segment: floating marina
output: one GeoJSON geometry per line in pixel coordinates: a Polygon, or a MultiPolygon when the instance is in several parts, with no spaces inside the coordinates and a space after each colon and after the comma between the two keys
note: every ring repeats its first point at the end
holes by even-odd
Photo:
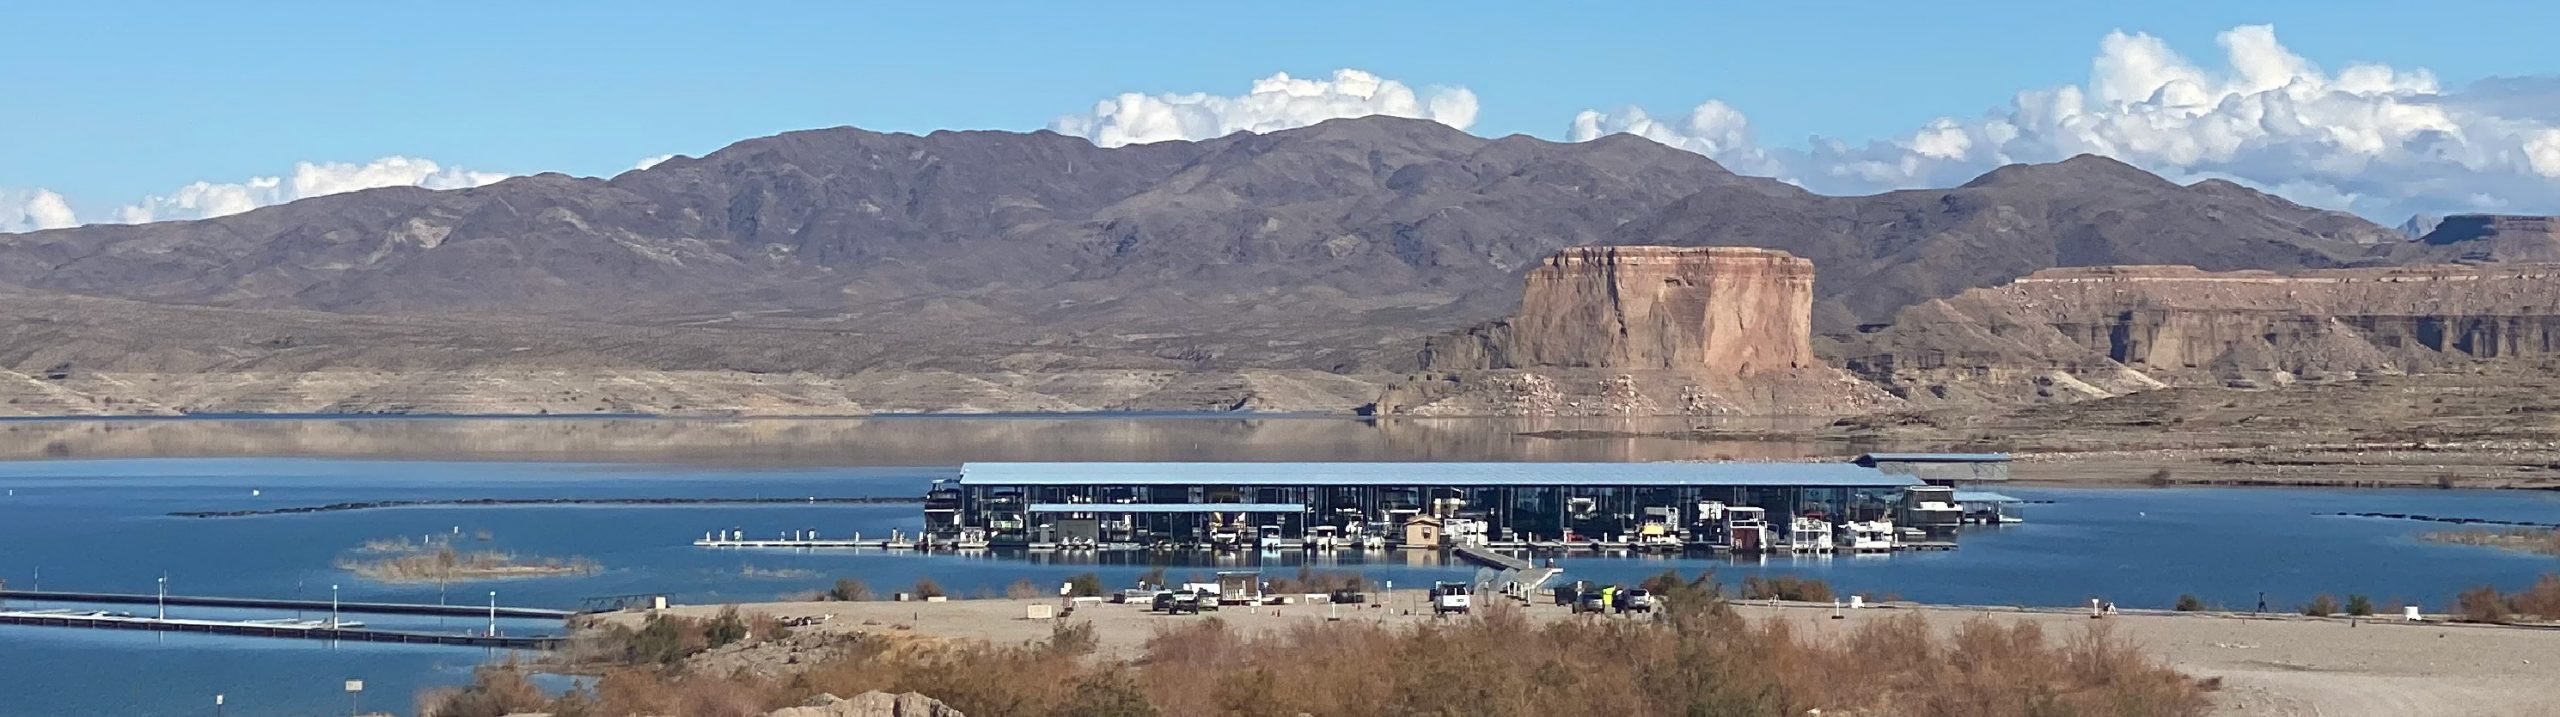
{"type": "Polygon", "coordinates": [[[937,481],[925,498],[926,529],[913,546],[925,549],[981,547],[1063,550],[1099,549],[1338,550],[1449,548],[1816,553],[1952,548],[1962,524],[2016,522],[2016,500],[1978,489],[2008,479],[2005,454],[1870,454],[1849,462],[1463,463],[1406,462],[1386,463],[968,463],[958,479],[937,481]]]}

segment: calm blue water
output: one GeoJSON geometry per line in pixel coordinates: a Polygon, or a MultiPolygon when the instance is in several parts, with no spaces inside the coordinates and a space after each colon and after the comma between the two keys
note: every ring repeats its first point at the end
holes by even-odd
{"type": "MultiPolygon", "coordinates": [[[[885,593],[927,576],[959,592],[997,589],[1020,578],[1047,584],[1090,569],[1119,584],[1151,568],[1141,560],[930,556],[845,552],[703,550],[687,544],[708,529],[738,528],[759,536],[799,528],[873,536],[920,525],[915,505],[433,507],[220,519],[166,517],[170,511],[268,508],[363,500],[567,497],[771,497],[913,495],[951,468],[750,469],[656,465],[287,459],[151,459],[0,463],[0,549],[0,580],[50,589],[148,593],[165,573],[174,593],[327,599],[331,583],[345,600],[484,604],[492,589],[509,605],[573,607],[589,596],[665,592],[680,601],[763,600],[856,576],[885,593]],[[452,532],[459,527],[466,546],[596,560],[605,570],[589,576],[435,586],[371,583],[334,569],[333,562],[367,539],[452,532]]],[[[2419,490],[2011,488],[2003,492],[2048,503],[2026,506],[2028,524],[1968,532],[1957,552],[1756,561],[1563,557],[1574,578],[1631,582],[1672,567],[1686,573],[1713,568],[1727,580],[1772,573],[1816,574],[1847,590],[1936,602],[2070,605],[2098,595],[2130,607],[2165,607],[2184,591],[2243,610],[2263,591],[2280,608],[2326,592],[2439,605],[2475,583],[2516,586],[2560,565],[2550,558],[2418,542],[2432,524],[2318,516],[2330,512],[2386,511],[2545,521],[2560,520],[2560,495],[2419,490]]],[[[470,667],[497,656],[478,649],[389,646],[35,628],[0,628],[0,716],[76,714],[211,715],[211,695],[228,694],[232,714],[344,714],[343,679],[367,680],[366,707],[405,710],[418,689],[465,680],[470,667]]],[[[1394,562],[1330,564],[1408,586],[1473,573],[1473,569],[1400,556],[1394,562]]],[[[482,626],[476,618],[358,617],[383,628],[459,631],[482,626]]],[[[178,616],[239,617],[258,613],[172,607],[178,616]]],[[[552,629],[530,621],[508,621],[511,634],[552,629]]],[[[1174,567],[1175,575],[1215,566],[1174,567]]]]}

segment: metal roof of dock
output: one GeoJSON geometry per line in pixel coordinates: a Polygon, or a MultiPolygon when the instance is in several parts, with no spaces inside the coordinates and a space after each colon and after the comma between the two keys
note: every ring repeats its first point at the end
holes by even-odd
{"type": "Polygon", "coordinates": [[[1308,505],[1294,503],[1034,503],[1027,505],[1027,513],[1067,513],[1090,512],[1121,513],[1186,513],[1209,512],[1234,513],[1302,513],[1308,511],[1308,505]]]}
{"type": "Polygon", "coordinates": [[[969,484],[1036,486],[1075,485],[1131,486],[1177,485],[1341,486],[1346,485],[1487,487],[1571,485],[1599,486],[1898,487],[1921,485],[1920,479],[1844,462],[1657,462],[1631,463],[1497,462],[971,462],[963,465],[961,482],[969,484]]]}

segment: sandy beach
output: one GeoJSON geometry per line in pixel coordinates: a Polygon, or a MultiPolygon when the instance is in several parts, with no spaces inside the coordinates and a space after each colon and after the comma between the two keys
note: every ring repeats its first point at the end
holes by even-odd
{"type": "MultiPolygon", "coordinates": [[[[2094,621],[2084,612],[1894,604],[1847,612],[1835,621],[1828,606],[1750,604],[1737,606],[1749,618],[1795,621],[1811,635],[1845,634],[1863,621],[1916,613],[1944,631],[1976,617],[2039,623],[2054,638],[2069,637],[2099,621],[2179,670],[2223,683],[2214,696],[2220,715],[2285,717],[2560,716],[2560,630],[2372,620],[2325,619],[2217,614],[2126,613],[2094,621]]],[[[800,629],[822,633],[877,632],[936,638],[1023,642],[1047,637],[1052,623],[1025,617],[1033,605],[1056,605],[1055,599],[918,602],[762,603],[739,607],[783,618],[833,616],[825,624],[800,629]]],[[[1430,619],[1420,592],[1400,591],[1377,605],[1339,607],[1317,604],[1225,609],[1215,615],[1245,630],[1272,630],[1307,621],[1334,619],[1403,622],[1430,619]]],[[[1084,605],[1067,619],[1093,622],[1105,657],[1135,657],[1158,626],[1205,618],[1155,614],[1138,605],[1084,605]]],[[[783,663],[789,654],[720,654],[717,670],[783,663]]],[[[1533,620],[1628,619],[1571,615],[1561,607],[1539,604],[1526,608],[1533,620]]],[[[703,618],[718,613],[720,606],[670,607],[670,613],[703,618]]],[[[636,625],[643,613],[619,613],[604,618],[636,625]]]]}

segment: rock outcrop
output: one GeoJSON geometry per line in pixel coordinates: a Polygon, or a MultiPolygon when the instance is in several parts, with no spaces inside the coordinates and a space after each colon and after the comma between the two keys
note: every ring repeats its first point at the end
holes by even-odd
{"type": "Polygon", "coordinates": [[[961,712],[941,702],[917,693],[891,694],[872,690],[848,699],[822,694],[802,706],[781,709],[769,713],[764,717],[966,717],[961,712]]]}
{"type": "Polygon", "coordinates": [[[1999,287],[1980,289],[1906,309],[1892,325],[1843,340],[1834,350],[1850,369],[1908,399],[1921,402],[2075,400],[2170,386],[2257,387],[2434,369],[2469,360],[2541,360],[2560,353],[2560,264],[2494,264],[2310,271],[2289,275],[2255,271],[2207,272],[2184,266],[2126,266],[2044,270],[1999,287]]]}
{"type": "Polygon", "coordinates": [[[1378,413],[1426,415],[1741,415],[1850,413],[1888,402],[1872,388],[1818,361],[1811,344],[1814,269],[1812,263],[1780,251],[1741,247],[1568,247],[1529,272],[1517,315],[1428,340],[1420,356],[1424,375],[1391,387],[1375,408],[1378,413]]]}
{"type": "Polygon", "coordinates": [[[1814,268],[1811,262],[1774,250],[1733,247],[1692,248],[1623,246],[1567,248],[1529,272],[1518,316],[1429,341],[1424,352],[1424,369],[1444,371],[1551,367],[1692,370],[1737,376],[1769,370],[1799,369],[1818,364],[1810,344],[1814,268]]]}

